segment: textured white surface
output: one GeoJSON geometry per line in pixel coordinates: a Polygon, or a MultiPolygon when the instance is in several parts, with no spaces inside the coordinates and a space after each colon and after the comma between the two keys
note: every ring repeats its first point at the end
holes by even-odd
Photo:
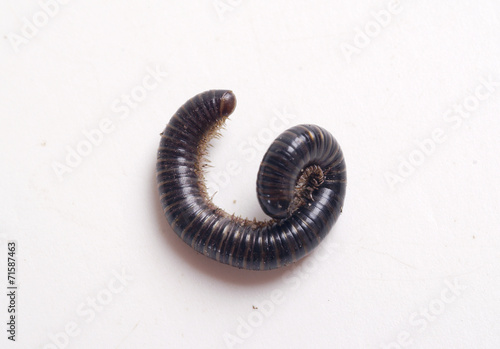
{"type": "MultiPolygon", "coordinates": [[[[0,288],[3,295],[6,285],[6,240],[15,239],[19,245],[19,322],[17,344],[10,343],[4,330],[0,332],[0,348],[223,348],[235,341],[234,348],[500,348],[500,238],[498,166],[500,122],[500,2],[492,0],[464,1],[403,1],[391,17],[379,17],[386,27],[377,29],[373,14],[399,6],[391,1],[220,1],[219,15],[212,1],[73,1],[49,9],[53,14],[44,26],[31,32],[32,38],[18,41],[27,19],[44,23],[39,1],[0,1],[0,214],[0,288]],[[263,217],[255,195],[255,177],[269,138],[298,123],[314,123],[330,130],[343,146],[348,168],[348,190],[343,214],[320,250],[292,268],[268,272],[243,271],[213,262],[195,253],[172,233],[161,213],[155,185],[155,159],[160,133],[176,109],[193,95],[212,88],[232,88],[238,99],[237,109],[210,154],[213,162],[210,178],[219,178],[229,164],[238,170],[215,196],[215,202],[229,211],[248,216],[263,217]],[[100,127],[109,131],[73,170],[59,180],[52,166],[65,163],[69,152],[85,140],[84,132],[100,127]],[[422,163],[392,189],[385,177],[398,174],[408,159],[422,163]],[[151,88],[134,109],[121,104],[122,95],[139,92],[144,79],[151,88]],[[440,142],[420,158],[418,144],[434,135],[440,142]],[[465,101],[473,112],[461,119],[451,109],[465,101]],[[155,73],[157,80],[146,78],[156,68],[169,74],[155,73]],[[473,106],[476,89],[483,100],[473,106]],[[342,52],[359,44],[350,57],[342,52]],[[486,78],[497,83],[480,88],[486,78]],[[365,29],[372,37],[362,42],[365,29]]],[[[7,322],[7,296],[0,296],[0,320],[7,322]]]]}

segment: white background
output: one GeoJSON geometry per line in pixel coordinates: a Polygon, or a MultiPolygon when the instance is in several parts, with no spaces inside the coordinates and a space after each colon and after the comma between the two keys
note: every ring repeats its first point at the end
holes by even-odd
{"type": "Polygon", "coordinates": [[[218,12],[213,1],[71,1],[47,8],[51,16],[41,14],[43,2],[2,0],[0,4],[0,240],[0,323],[7,323],[6,270],[7,240],[18,241],[18,332],[15,346],[7,340],[6,325],[0,326],[0,348],[226,348],[286,348],[500,348],[500,263],[498,159],[500,148],[500,2],[492,0],[464,1],[402,1],[399,7],[390,1],[220,1],[218,12]],[[172,232],[162,215],[155,184],[155,161],[160,132],[179,106],[199,92],[216,88],[233,89],[239,101],[236,110],[209,154],[213,165],[208,178],[219,178],[228,166],[238,169],[219,189],[214,201],[228,211],[250,217],[264,218],[255,196],[255,180],[260,161],[272,137],[297,123],[315,123],[331,131],[343,147],[348,167],[348,189],[343,215],[318,251],[292,267],[268,272],[251,272],[222,265],[195,253],[172,232]],[[61,172],[69,153],[86,143],[84,134],[104,123],[110,128],[83,158],[61,172]],[[123,106],[121,96],[140,93],[143,80],[155,69],[166,72],[134,108],[123,106]],[[466,103],[471,111],[465,119],[452,110],[466,103]],[[379,15],[383,28],[375,22],[376,13],[398,7],[390,17],[379,15]],[[419,144],[427,144],[427,154],[421,153],[419,144]],[[440,143],[428,141],[437,132],[440,143]],[[483,81],[492,80],[489,93],[483,81]],[[121,284],[115,275],[125,273],[121,284]]]}

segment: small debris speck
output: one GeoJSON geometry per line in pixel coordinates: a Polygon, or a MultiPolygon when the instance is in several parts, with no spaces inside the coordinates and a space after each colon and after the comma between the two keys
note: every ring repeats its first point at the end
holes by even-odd
{"type": "Polygon", "coordinates": [[[259,309],[257,308],[259,307],[255,307],[257,306],[252,305],[252,308],[255,310],[259,309]]]}
{"type": "Polygon", "coordinates": [[[233,204],[236,204],[237,201],[235,200],[233,200],[233,204]]]}

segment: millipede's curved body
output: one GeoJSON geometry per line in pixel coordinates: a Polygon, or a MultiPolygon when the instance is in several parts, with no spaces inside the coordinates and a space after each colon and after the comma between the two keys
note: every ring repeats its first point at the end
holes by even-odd
{"type": "Polygon", "coordinates": [[[195,250],[217,261],[240,268],[256,270],[274,269],[297,261],[313,250],[328,233],[341,213],[346,189],[346,166],[340,146],[329,132],[315,125],[298,125],[282,133],[273,143],[265,155],[258,174],[257,185],[258,199],[263,210],[274,219],[266,222],[244,219],[231,215],[214,205],[207,194],[202,170],[208,141],[233,111],[237,101],[232,91],[212,90],[200,94],[187,101],[173,116],[162,134],[157,159],[157,179],[160,198],[166,219],[178,236],[195,250]]]}

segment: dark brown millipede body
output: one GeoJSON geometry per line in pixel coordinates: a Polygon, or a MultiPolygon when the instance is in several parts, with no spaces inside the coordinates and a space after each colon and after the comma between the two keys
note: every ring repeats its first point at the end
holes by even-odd
{"type": "Polygon", "coordinates": [[[207,195],[202,168],[205,160],[207,143],[236,107],[236,99],[233,93],[227,90],[211,90],[200,94],[187,101],[173,116],[162,134],[157,159],[157,180],[160,197],[166,219],[178,236],[195,250],[217,261],[240,268],[255,270],[268,270],[291,264],[311,252],[323,239],[333,226],[342,211],[346,187],[346,166],[340,146],[329,132],[316,125],[298,125],[283,132],[272,144],[265,155],[259,169],[257,181],[257,194],[262,210],[274,219],[263,222],[239,218],[226,212],[215,205],[207,195]]]}

